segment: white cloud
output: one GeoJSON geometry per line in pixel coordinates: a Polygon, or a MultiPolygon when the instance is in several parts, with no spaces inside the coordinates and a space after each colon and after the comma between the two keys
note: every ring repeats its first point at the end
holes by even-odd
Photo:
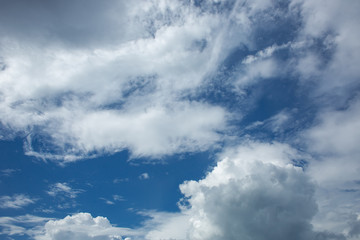
{"type": "MultiPolygon", "coordinates": [[[[71,216],[68,216],[63,219],[51,220],[49,218],[45,218],[28,215],[16,217],[0,217],[0,224],[3,228],[2,234],[6,234],[11,236],[22,235],[26,235],[37,240],[60,240],[64,239],[75,240],[115,240],[119,239],[122,240],[124,236],[136,236],[140,234],[130,229],[116,227],[112,226],[107,218],[98,216],[94,218],[88,213],[78,213],[71,216]]],[[[128,240],[131,238],[126,238],[123,240],[128,240]]]]}
{"type": "Polygon", "coordinates": [[[359,41],[360,31],[358,27],[360,19],[356,9],[360,7],[359,1],[320,1],[294,0],[291,6],[297,11],[299,6],[301,12],[303,27],[299,33],[298,40],[306,42],[302,51],[298,51],[297,68],[300,73],[306,87],[312,84],[314,85],[310,96],[315,106],[319,107],[314,126],[303,133],[300,141],[314,158],[309,163],[307,172],[317,183],[316,197],[319,205],[319,213],[315,216],[313,224],[319,230],[330,229],[338,233],[345,233],[354,212],[359,212],[360,188],[358,183],[360,171],[358,160],[360,153],[357,144],[360,140],[359,123],[359,99],[357,95],[360,72],[357,64],[360,60],[359,41]]]}
{"type": "MultiPolygon", "coordinates": [[[[344,240],[346,235],[339,233],[332,233],[331,227],[325,231],[314,231],[311,221],[317,212],[317,207],[315,195],[315,186],[307,174],[302,168],[293,166],[293,160],[298,160],[304,157],[295,150],[286,144],[271,143],[248,142],[237,148],[231,148],[219,155],[221,160],[202,180],[184,182],[180,187],[181,191],[185,196],[180,202],[181,213],[169,213],[149,211],[140,214],[152,217],[145,222],[143,227],[137,230],[143,234],[138,238],[151,240],[162,239],[189,239],[193,240],[230,239],[274,239],[279,240],[284,239],[313,240],[317,239],[332,240],[344,240]]],[[[356,229],[357,223],[353,222],[351,229],[356,229]]]]}
{"type": "Polygon", "coordinates": [[[299,68],[301,73],[307,78],[310,76],[315,76],[316,83],[318,87],[317,90],[319,94],[329,94],[335,96],[339,95],[343,98],[348,96],[348,91],[357,85],[358,79],[360,72],[357,64],[360,60],[360,44],[357,40],[360,36],[360,32],[358,25],[360,18],[356,10],[360,5],[358,1],[349,1],[345,2],[336,0],[330,2],[326,1],[295,0],[291,2],[293,7],[300,3],[301,9],[301,14],[303,18],[304,27],[299,34],[300,41],[304,39],[311,39],[315,42],[320,39],[323,53],[328,54],[326,61],[330,61],[323,67],[324,57],[313,47],[308,49],[299,61],[299,68]]]}
{"type": "Polygon", "coordinates": [[[123,197],[119,195],[113,195],[111,200],[110,200],[106,198],[99,198],[102,200],[107,204],[109,205],[113,205],[117,202],[125,201],[124,197],[123,197]]]}
{"type": "Polygon", "coordinates": [[[17,195],[9,196],[1,196],[0,199],[0,208],[4,208],[2,209],[8,208],[19,209],[31,204],[35,203],[36,199],[35,199],[23,194],[15,194],[17,195]]]}
{"type": "Polygon", "coordinates": [[[55,197],[59,195],[63,195],[70,198],[76,198],[79,193],[83,192],[82,190],[74,189],[71,188],[68,184],[69,183],[56,183],[50,186],[50,190],[46,192],[49,194],[49,195],[55,197]]]}
{"type": "Polygon", "coordinates": [[[314,187],[301,168],[293,167],[290,161],[299,157],[295,151],[286,145],[278,144],[249,143],[249,144],[223,154],[223,158],[211,172],[202,180],[185,182],[180,188],[190,204],[189,208],[191,227],[189,233],[190,239],[296,239],[311,239],[313,234],[310,222],[317,209],[314,197],[314,187]]]}
{"type": "Polygon", "coordinates": [[[113,200],[116,201],[125,201],[124,197],[123,197],[119,195],[113,195],[113,200]]]}
{"type": "Polygon", "coordinates": [[[105,240],[109,240],[122,239],[123,236],[133,235],[134,233],[132,230],[124,228],[113,227],[107,218],[98,216],[94,218],[88,213],[79,213],[71,216],[68,216],[63,219],[57,220],[51,220],[46,223],[44,228],[45,232],[44,235],[39,235],[35,236],[35,239],[40,240],[59,240],[64,238],[68,239],[81,240],[79,239],[88,240],[92,239],[105,240]]]}
{"type": "Polygon", "coordinates": [[[32,235],[39,232],[39,226],[43,225],[46,222],[50,220],[50,218],[46,218],[30,215],[22,215],[24,216],[10,217],[0,217],[0,225],[2,228],[0,234],[4,234],[12,236],[15,235],[22,235],[26,234],[28,235],[32,235]]]}
{"type": "Polygon", "coordinates": [[[225,121],[225,113],[221,108],[213,107],[197,103],[174,103],[170,105],[170,109],[159,106],[154,106],[144,109],[134,109],[125,112],[112,110],[105,110],[87,114],[78,119],[71,128],[65,131],[71,131],[76,137],[74,145],[85,152],[104,149],[106,151],[117,151],[127,147],[131,149],[134,156],[145,156],[154,157],[185,151],[190,151],[206,149],[219,140],[220,136],[216,131],[221,129],[225,121]]]}
{"type": "Polygon", "coordinates": [[[308,168],[308,172],[312,178],[316,180],[318,185],[317,197],[319,204],[320,210],[315,223],[318,228],[322,229],[331,227],[334,231],[343,232],[351,218],[354,212],[360,212],[360,187],[359,183],[360,169],[358,158],[360,155],[360,151],[357,144],[360,140],[360,127],[359,123],[360,113],[360,102],[357,98],[350,102],[347,109],[339,110],[327,110],[320,113],[317,120],[318,124],[304,132],[305,142],[307,143],[309,151],[313,154],[315,159],[311,161],[308,168]]]}
{"type": "MultiPolygon", "coordinates": [[[[20,36],[29,27],[27,21],[12,22],[11,26],[0,30],[2,34],[0,54],[2,65],[0,86],[1,92],[0,113],[2,125],[14,132],[25,132],[29,134],[29,144],[26,149],[28,155],[68,162],[105,153],[112,153],[129,148],[133,157],[146,157],[159,158],[170,154],[209,149],[223,139],[220,132],[227,128],[229,115],[222,107],[210,105],[202,101],[187,101],[188,97],[193,95],[217,73],[219,67],[229,55],[241,45],[257,51],[252,40],[258,14],[266,11],[266,17],[271,17],[266,9],[273,8],[272,1],[236,1],[231,9],[222,1],[203,2],[200,9],[194,2],[155,0],[147,1],[117,2],[113,4],[100,4],[92,0],[87,7],[89,11],[82,11],[79,17],[74,11],[81,8],[76,2],[69,12],[58,10],[71,8],[68,3],[49,4],[45,9],[37,4],[30,6],[32,11],[39,14],[39,18],[31,16],[22,8],[9,2],[7,7],[18,16],[26,16],[36,23],[33,28],[35,35],[27,34],[26,41],[20,36]],[[37,135],[47,148],[34,148],[31,144],[32,135],[37,135]],[[88,24],[82,17],[93,20],[88,24]],[[43,36],[51,36],[55,39],[48,40],[43,36]],[[54,15],[59,20],[54,22],[54,15]]],[[[268,47],[254,55],[257,60],[246,61],[245,73],[238,77],[238,82],[257,82],[253,79],[273,77],[278,67],[271,54],[286,45],[268,47]]],[[[3,13],[4,20],[14,19],[12,14],[3,13]]]]}
{"type": "Polygon", "coordinates": [[[160,239],[187,239],[187,232],[189,228],[190,224],[189,219],[190,221],[190,216],[182,213],[174,213],[160,212],[150,211],[142,214],[146,216],[151,217],[151,219],[146,221],[141,229],[142,232],[144,232],[142,239],[147,239],[151,240],[160,239]]]}
{"type": "MultiPolygon", "coordinates": [[[[32,232],[34,239],[42,240],[71,239],[120,239],[125,236],[134,239],[188,239],[195,240],[230,239],[244,239],[263,240],[267,239],[285,240],[289,239],[306,240],[341,240],[345,239],[345,234],[350,237],[356,237],[358,224],[356,219],[345,226],[343,233],[332,233],[332,228],[313,230],[312,220],[317,212],[315,186],[308,174],[302,168],[293,166],[293,161],[305,158],[288,145],[279,143],[262,143],[249,141],[236,148],[230,148],[219,155],[220,160],[214,168],[202,179],[198,181],[187,181],[180,185],[180,189],[184,196],[180,203],[180,213],[171,213],[151,211],[140,212],[141,215],[149,216],[151,219],[145,221],[142,227],[135,229],[120,228],[112,226],[106,218],[102,217],[93,218],[89,213],[81,213],[68,216],[63,219],[48,221],[45,226],[37,225],[37,232],[32,232]]],[[[14,233],[26,231],[14,228],[14,233]]],[[[116,200],[119,197],[114,195],[112,199],[116,200]]]]}
{"type": "MultiPolygon", "coordinates": [[[[0,84],[2,100],[0,106],[1,123],[13,132],[21,131],[38,134],[49,146],[50,152],[28,146],[28,155],[65,161],[71,161],[105,152],[111,153],[128,148],[135,157],[141,156],[160,157],[164,155],[187,151],[196,151],[206,149],[221,139],[218,133],[226,124],[226,112],[221,108],[201,102],[183,100],[202,83],[204,77],[211,69],[208,59],[217,57],[213,51],[222,16],[209,13],[201,14],[197,8],[177,1],[147,1],[146,4],[136,2],[129,4],[119,3],[111,7],[104,3],[94,17],[100,21],[108,23],[105,34],[111,29],[118,29],[118,23],[122,33],[132,32],[135,24],[140,24],[141,32],[120,38],[117,42],[105,43],[103,39],[93,39],[97,34],[93,35],[85,29],[90,26],[81,21],[79,27],[85,31],[95,43],[83,42],[84,47],[74,47],[76,41],[68,35],[54,34],[58,41],[75,41],[72,47],[54,40],[45,47],[42,41],[30,37],[29,41],[22,41],[16,34],[0,38],[2,45],[0,52],[5,67],[0,73],[1,80],[0,84]],[[109,13],[124,6],[117,23],[109,13]],[[110,20],[103,16],[110,16],[110,20]]],[[[59,24],[63,27],[70,25],[62,23],[76,19],[71,11],[69,20],[58,12],[62,20],[59,24]]],[[[41,25],[39,32],[51,32],[51,28],[41,25]]],[[[35,11],[42,11],[36,3],[31,8],[35,11]]],[[[98,4],[91,2],[89,6],[93,11],[98,4]]],[[[15,5],[11,5],[14,11],[21,11],[15,5]]],[[[50,4],[50,12],[57,10],[50,4]]],[[[70,7],[66,4],[58,3],[65,8],[70,7]]],[[[24,27],[15,25],[14,30],[24,27]]],[[[7,13],[4,17],[11,18],[7,13]]],[[[56,24],[49,20],[50,25],[56,24]]]]}
{"type": "Polygon", "coordinates": [[[142,173],[139,177],[140,180],[145,180],[150,178],[149,174],[147,173],[142,173]]]}

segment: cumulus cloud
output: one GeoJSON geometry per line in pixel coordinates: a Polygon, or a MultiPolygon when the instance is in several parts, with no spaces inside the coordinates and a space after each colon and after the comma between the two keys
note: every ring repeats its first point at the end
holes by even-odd
{"type": "Polygon", "coordinates": [[[317,210],[314,194],[314,186],[302,170],[292,165],[292,160],[298,158],[297,152],[286,145],[276,144],[249,143],[251,144],[226,152],[225,156],[205,178],[197,182],[193,181],[186,182],[179,187],[190,205],[187,211],[191,212],[189,235],[189,239],[291,239],[311,239],[313,234],[310,222],[317,210]]]}
{"type": "Polygon", "coordinates": [[[140,234],[126,228],[120,228],[112,226],[107,218],[98,216],[99,217],[93,217],[88,213],[78,213],[73,215],[64,217],[64,219],[52,220],[45,218],[28,215],[16,217],[0,217],[0,225],[4,228],[1,234],[7,234],[12,236],[21,235],[26,235],[37,240],[58,240],[62,239],[81,240],[117,240],[119,239],[130,240],[130,238],[122,238],[125,236],[135,236],[140,234]]]}
{"type": "Polygon", "coordinates": [[[96,239],[107,240],[124,239],[121,237],[128,235],[128,234],[132,235],[134,233],[130,229],[113,227],[107,218],[98,216],[94,218],[88,213],[79,213],[71,216],[68,216],[63,219],[57,220],[51,220],[46,223],[44,229],[46,234],[42,235],[35,236],[35,239],[44,240],[49,240],[72,239],[76,240],[81,239],[85,240],[96,239]]]}
{"type": "Polygon", "coordinates": [[[180,202],[181,213],[148,212],[142,213],[152,218],[146,221],[142,229],[145,239],[189,239],[193,240],[218,239],[297,239],[301,240],[318,239],[345,239],[345,235],[328,231],[317,231],[313,229],[312,220],[317,212],[317,207],[315,195],[315,185],[307,173],[301,168],[293,165],[294,161],[302,159],[302,155],[286,144],[276,143],[247,142],[239,147],[229,149],[218,156],[220,160],[214,168],[202,179],[198,181],[187,181],[179,186],[184,197],[180,202]]]}
{"type": "Polygon", "coordinates": [[[23,194],[15,194],[17,195],[9,196],[1,196],[0,199],[0,208],[6,209],[7,208],[19,209],[31,204],[35,203],[36,199],[35,199],[23,194]]]}

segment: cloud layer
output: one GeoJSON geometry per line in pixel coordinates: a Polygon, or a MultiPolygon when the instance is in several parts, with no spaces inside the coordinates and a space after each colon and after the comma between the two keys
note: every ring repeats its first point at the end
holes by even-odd
{"type": "MultiPolygon", "coordinates": [[[[38,219],[36,229],[29,231],[23,226],[14,226],[18,222],[29,223],[34,216],[1,219],[3,226],[8,235],[25,234],[40,239],[120,239],[125,236],[149,239],[277,239],[307,240],[359,238],[360,187],[359,180],[360,103],[359,94],[360,30],[359,1],[263,0],[245,1],[241,0],[177,1],[166,0],[134,1],[73,1],[47,2],[35,0],[30,5],[23,1],[3,0],[0,14],[0,140],[21,136],[25,143],[25,151],[27,155],[64,163],[128,150],[132,158],[162,158],[179,153],[204,151],[217,148],[222,153],[217,164],[202,180],[185,182],[179,187],[184,195],[179,213],[143,211],[144,215],[152,217],[140,228],[132,230],[114,227],[103,217],[94,218],[88,213],[74,214],[58,220],[38,219]],[[266,138],[279,141],[266,143],[266,138]]],[[[0,197],[0,209],[20,209],[37,201],[30,196],[20,194],[0,197]]],[[[81,190],[72,189],[69,184],[60,182],[50,186],[47,192],[52,197],[62,196],[61,203],[76,198],[81,190]]],[[[157,177],[144,172],[139,178],[149,182],[157,177]]],[[[10,176],[15,170],[8,168],[1,171],[2,176],[10,176]]],[[[123,199],[114,195],[112,200],[100,198],[109,204],[123,199]]],[[[113,182],[129,181],[121,176],[113,182]]]]}

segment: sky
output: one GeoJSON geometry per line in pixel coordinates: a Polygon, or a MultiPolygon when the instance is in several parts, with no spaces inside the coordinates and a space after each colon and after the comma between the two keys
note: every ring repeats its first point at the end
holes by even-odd
{"type": "Polygon", "coordinates": [[[360,1],[354,0],[135,0],[131,1],[113,0],[104,1],[90,0],[0,0],[0,239],[68,240],[219,240],[360,240],[360,23],[360,1]]]}

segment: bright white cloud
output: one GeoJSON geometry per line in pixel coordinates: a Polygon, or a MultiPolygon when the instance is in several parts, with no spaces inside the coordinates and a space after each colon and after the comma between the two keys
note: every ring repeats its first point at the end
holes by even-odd
{"type": "Polygon", "coordinates": [[[71,216],[67,216],[63,219],[53,220],[45,218],[28,215],[16,217],[0,217],[0,226],[4,228],[0,234],[6,234],[11,236],[22,235],[26,235],[37,240],[64,240],[62,239],[76,240],[130,240],[130,238],[122,238],[125,236],[136,236],[140,233],[126,228],[120,228],[112,226],[107,218],[98,216],[94,218],[88,213],[78,213],[71,216]]]}
{"type": "Polygon", "coordinates": [[[93,239],[102,240],[109,240],[124,239],[121,237],[132,235],[135,233],[132,230],[124,228],[113,227],[107,218],[98,216],[94,218],[88,213],[80,213],[68,216],[63,219],[57,220],[51,220],[46,223],[44,229],[45,234],[41,235],[36,235],[34,238],[38,240],[60,240],[64,239],[79,240],[89,240],[93,239]]]}
{"type": "Polygon", "coordinates": [[[6,209],[7,208],[19,209],[31,204],[35,203],[36,199],[35,199],[23,194],[15,194],[17,195],[9,196],[1,196],[0,199],[0,208],[6,209]]]}

